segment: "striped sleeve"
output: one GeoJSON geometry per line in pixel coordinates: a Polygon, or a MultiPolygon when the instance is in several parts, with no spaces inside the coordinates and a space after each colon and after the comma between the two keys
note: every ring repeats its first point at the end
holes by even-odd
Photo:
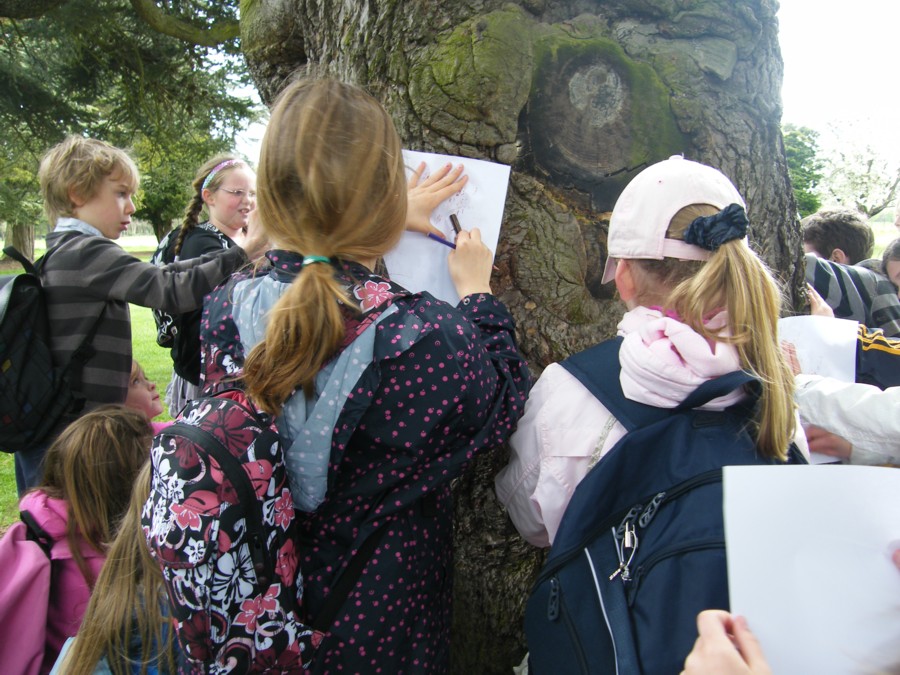
{"type": "Polygon", "coordinates": [[[869,329],[860,323],[856,354],[856,382],[870,384],[883,389],[890,387],[900,386],[900,339],[886,337],[881,329],[869,329]]]}

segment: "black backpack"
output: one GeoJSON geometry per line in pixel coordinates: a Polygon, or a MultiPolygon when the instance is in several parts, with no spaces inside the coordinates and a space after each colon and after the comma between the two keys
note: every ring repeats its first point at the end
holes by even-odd
{"type": "Polygon", "coordinates": [[[79,392],[82,367],[96,351],[91,344],[100,321],[99,316],[82,343],[64,367],[54,367],[51,349],[51,334],[44,291],[39,273],[50,252],[33,264],[13,246],[7,246],[3,251],[9,257],[18,261],[26,269],[24,273],[3,279],[0,288],[0,449],[6,452],[16,452],[34,447],[44,441],[67,416],[75,417],[84,407],[85,399],[79,392]]]}
{"type": "MultiPolygon", "coordinates": [[[[160,347],[171,349],[175,342],[175,337],[178,332],[177,316],[173,316],[167,312],[155,308],[151,311],[157,330],[157,343],[160,347]]],[[[164,267],[173,261],[169,259],[168,251],[172,236],[176,236],[180,229],[176,228],[165,235],[159,243],[157,248],[151,257],[150,262],[158,267],[164,267]]]]}
{"type": "MultiPolygon", "coordinates": [[[[547,559],[526,605],[525,627],[532,673],[591,673],[650,674],[679,672],[696,638],[695,616],[704,609],[729,607],[722,502],[722,466],[777,463],[760,456],[748,428],[759,392],[759,381],[741,370],[704,383],[675,410],[660,409],[625,399],[620,387],[618,351],[622,339],[613,339],[574,356],[561,364],[585,385],[629,432],[589,471],[572,496],[547,559]],[[749,400],[720,412],[697,410],[702,405],[743,385],[747,385],[749,400]]],[[[807,463],[792,443],[789,462],[807,463]]]]}

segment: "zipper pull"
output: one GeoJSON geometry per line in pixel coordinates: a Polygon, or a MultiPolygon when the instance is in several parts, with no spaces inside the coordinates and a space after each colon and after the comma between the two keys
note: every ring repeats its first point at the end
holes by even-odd
{"type": "Polygon", "coordinates": [[[547,618],[551,621],[556,621],[559,615],[559,581],[557,577],[550,578],[550,591],[548,601],[547,618]]]}
{"type": "Polygon", "coordinates": [[[621,542],[616,535],[616,530],[613,528],[613,535],[617,553],[619,560],[619,566],[609,577],[610,581],[621,574],[622,581],[626,582],[631,580],[631,576],[629,567],[635,555],[638,545],[638,539],[633,522],[627,520],[624,524],[624,529],[621,542]]]}

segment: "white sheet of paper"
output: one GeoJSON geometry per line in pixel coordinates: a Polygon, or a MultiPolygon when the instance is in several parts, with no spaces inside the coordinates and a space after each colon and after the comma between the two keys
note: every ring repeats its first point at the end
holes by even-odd
{"type": "Polygon", "coordinates": [[[795,345],[802,372],[806,374],[813,374],[831,377],[850,382],[855,381],[856,371],[856,348],[858,328],[858,322],[850,320],[818,316],[795,316],[778,319],[778,340],[791,342],[795,345]]]}
{"type": "MultiPolygon", "coordinates": [[[[464,189],[441,204],[432,212],[431,223],[443,232],[447,240],[452,242],[456,238],[449,218],[450,214],[456,214],[463,229],[480,228],[483,243],[494,253],[498,244],[510,172],[510,166],[482,160],[408,150],[403,150],[408,176],[423,160],[427,166],[422,178],[449,162],[455,165],[462,164],[468,181],[464,189]]],[[[426,290],[436,297],[454,305],[460,301],[450,276],[447,259],[451,249],[419,233],[405,231],[399,244],[384,257],[390,278],[414,293],[426,290]]]]}
{"type": "Polygon", "coordinates": [[[900,547],[900,471],[892,468],[861,466],[734,466],[724,468],[724,510],[731,612],[745,616],[775,674],[812,673],[819,675],[888,672],[888,667],[900,664],[900,573],[890,560],[891,552],[900,547]]]}

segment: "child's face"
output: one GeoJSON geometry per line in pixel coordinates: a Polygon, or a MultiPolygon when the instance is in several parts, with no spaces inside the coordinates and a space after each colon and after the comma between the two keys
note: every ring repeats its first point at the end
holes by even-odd
{"type": "Polygon", "coordinates": [[[894,285],[900,288],[900,260],[887,260],[885,272],[886,271],[888,278],[892,281],[894,285]]]}
{"type": "Polygon", "coordinates": [[[207,189],[203,191],[203,197],[210,214],[210,222],[226,235],[233,238],[239,235],[247,227],[250,213],[256,206],[256,176],[248,167],[238,166],[224,171],[221,184],[215,189],[207,189]]]}
{"type": "Polygon", "coordinates": [[[131,216],[136,210],[132,200],[133,192],[131,184],[121,176],[113,175],[105,178],[92,197],[86,199],[70,193],[70,198],[75,205],[72,215],[98,229],[107,238],[115,240],[119,238],[131,222],[131,216]]]}
{"type": "Polygon", "coordinates": [[[144,413],[149,421],[162,413],[163,407],[155,383],[148,380],[140,366],[132,369],[125,405],[130,408],[144,413]]]}

